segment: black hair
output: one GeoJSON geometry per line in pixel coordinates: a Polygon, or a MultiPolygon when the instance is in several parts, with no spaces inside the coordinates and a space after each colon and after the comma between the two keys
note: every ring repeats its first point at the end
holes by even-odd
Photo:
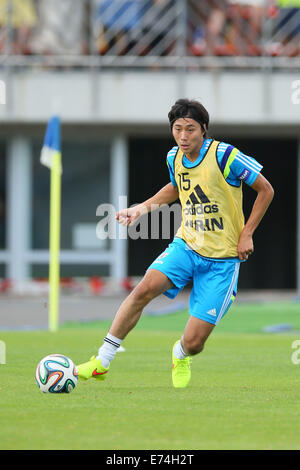
{"type": "Polygon", "coordinates": [[[198,122],[201,126],[201,127],[204,132],[203,136],[207,139],[207,133],[209,122],[209,115],[207,111],[203,105],[199,102],[195,100],[180,99],[175,102],[168,114],[171,130],[172,130],[173,125],[176,120],[182,118],[191,118],[198,122]],[[204,126],[205,123],[206,129],[204,126]]]}

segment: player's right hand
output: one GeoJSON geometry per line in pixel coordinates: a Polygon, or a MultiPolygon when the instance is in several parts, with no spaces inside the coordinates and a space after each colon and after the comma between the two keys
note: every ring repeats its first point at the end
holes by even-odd
{"type": "Polygon", "coordinates": [[[129,208],[123,209],[117,212],[116,217],[116,221],[117,219],[118,223],[124,226],[130,226],[141,216],[142,212],[141,208],[138,206],[137,206],[129,208]]]}

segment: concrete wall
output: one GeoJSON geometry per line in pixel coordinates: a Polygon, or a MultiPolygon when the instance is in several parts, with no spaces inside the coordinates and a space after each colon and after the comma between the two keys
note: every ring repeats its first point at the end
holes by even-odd
{"type": "Polygon", "coordinates": [[[297,127],[300,122],[300,72],[275,72],[271,73],[253,72],[187,72],[183,75],[175,72],[159,71],[98,72],[94,71],[75,72],[69,71],[26,71],[10,74],[0,74],[0,79],[5,81],[7,86],[7,105],[0,105],[0,120],[4,123],[45,123],[51,114],[57,113],[61,115],[63,122],[73,124],[78,123],[116,125],[159,125],[166,124],[167,111],[178,97],[198,98],[209,110],[212,122],[217,125],[251,125],[267,126],[280,125],[289,126],[294,136],[299,134],[297,127]]]}

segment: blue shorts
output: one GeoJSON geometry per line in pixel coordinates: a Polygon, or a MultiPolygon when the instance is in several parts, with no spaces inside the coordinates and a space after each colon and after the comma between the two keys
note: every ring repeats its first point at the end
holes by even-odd
{"type": "Polygon", "coordinates": [[[241,261],[237,258],[221,260],[216,261],[210,258],[203,257],[188,247],[182,239],[178,238],[174,238],[165,251],[149,266],[148,270],[153,269],[157,270],[165,274],[175,286],[163,293],[172,299],[192,280],[193,285],[190,297],[189,306],[189,311],[191,315],[215,325],[221,320],[228,310],[236,296],[239,270],[241,261]]]}

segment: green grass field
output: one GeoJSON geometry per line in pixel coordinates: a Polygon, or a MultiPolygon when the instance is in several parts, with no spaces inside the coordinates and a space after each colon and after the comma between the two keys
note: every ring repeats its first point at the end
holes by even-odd
{"type": "Polygon", "coordinates": [[[70,395],[53,395],[40,392],[35,382],[35,367],[40,359],[50,353],[63,353],[78,363],[86,360],[100,345],[110,323],[65,324],[56,334],[43,331],[18,332],[14,331],[0,332],[0,339],[7,344],[6,364],[0,366],[0,449],[102,449],[111,450],[170,449],[300,449],[300,366],[292,363],[292,342],[300,337],[300,304],[235,305],[211,335],[203,352],[193,359],[191,384],[187,389],[173,389],[171,383],[170,359],[172,343],[179,337],[187,319],[187,313],[183,312],[157,317],[144,317],[124,342],[125,352],[118,353],[105,382],[90,381],[80,382],[70,395]],[[285,333],[262,333],[263,326],[281,323],[290,324],[293,329],[285,333]]]}

